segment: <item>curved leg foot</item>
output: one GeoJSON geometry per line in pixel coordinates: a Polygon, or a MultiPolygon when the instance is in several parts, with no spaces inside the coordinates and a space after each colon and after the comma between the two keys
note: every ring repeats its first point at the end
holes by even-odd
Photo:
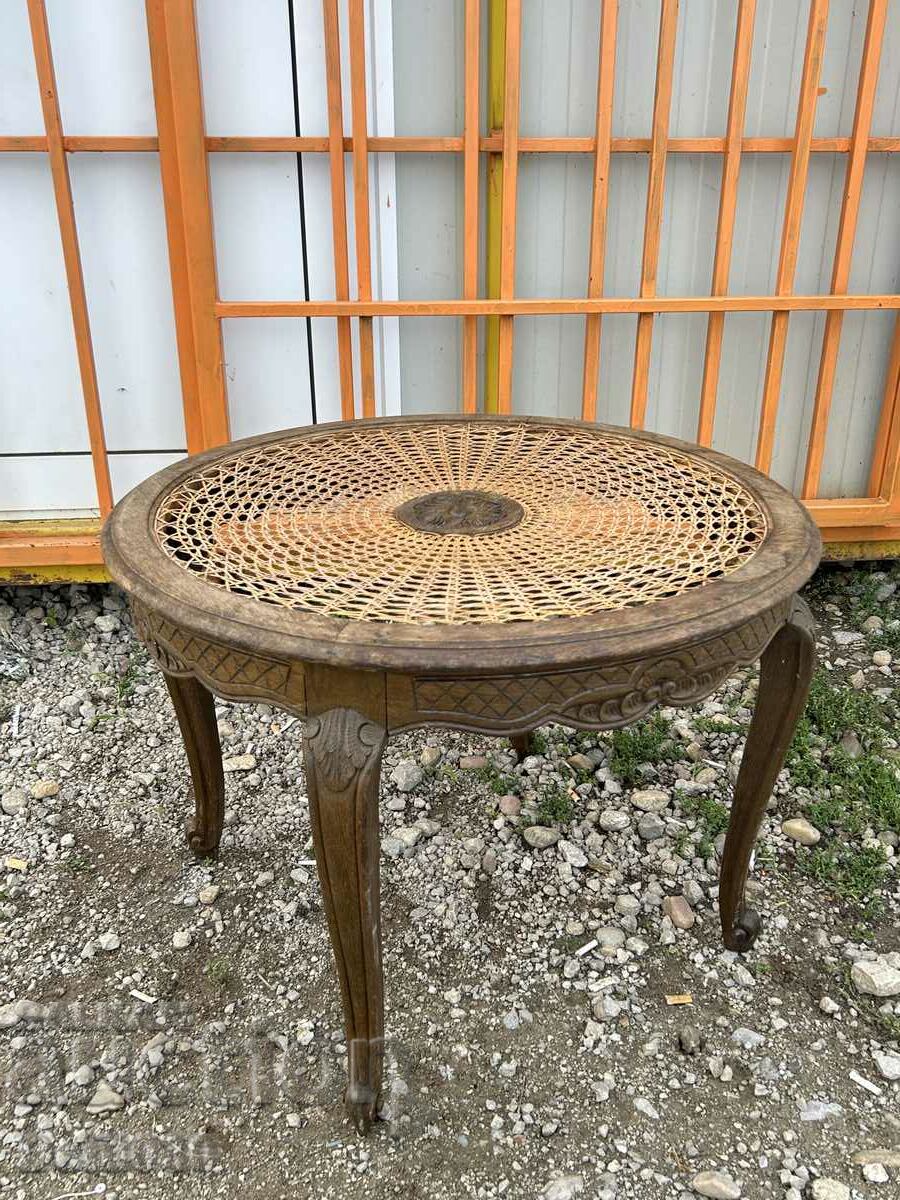
{"type": "Polygon", "coordinates": [[[365,1132],[375,1118],[381,1083],[384,1043],[383,979],[382,972],[379,887],[378,790],[385,729],[349,708],[333,708],[307,722],[303,745],[314,844],[325,909],[342,991],[349,1062],[349,1080],[345,1099],[349,1114],[360,1132],[365,1132]]]}
{"type": "Polygon", "coordinates": [[[509,740],[511,745],[520,760],[521,760],[533,753],[533,731],[526,731],[528,732],[510,735],[509,740]]]}
{"type": "Polygon", "coordinates": [[[719,905],[724,941],[729,949],[742,953],[751,948],[762,928],[759,914],[744,905],[744,890],[754,844],[765,809],[806,701],[815,663],[815,646],[812,617],[804,601],[796,596],[788,621],[775,636],[762,655],[759,692],[739,771],[721,868],[719,905]]]}
{"type": "Polygon", "coordinates": [[[186,831],[187,841],[192,851],[199,856],[213,854],[217,848],[221,837],[224,814],[224,780],[221,751],[213,695],[195,678],[165,674],[166,684],[176,712],[190,768],[192,783],[188,795],[194,806],[193,818],[188,820],[186,831]]]}

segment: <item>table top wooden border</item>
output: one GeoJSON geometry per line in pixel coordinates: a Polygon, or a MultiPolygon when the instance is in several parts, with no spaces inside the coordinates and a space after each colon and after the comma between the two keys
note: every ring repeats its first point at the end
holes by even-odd
{"type": "Polygon", "coordinates": [[[753,468],[717,452],[662,435],[571,419],[481,414],[437,413],[329,423],[275,432],[238,441],[175,463],[150,477],[118,503],[100,535],[104,558],[114,579],[147,606],[196,635],[258,654],[350,668],[437,673],[484,673],[555,668],[657,655],[737,628],[795,593],[813,573],[821,555],[821,536],[803,505],[788,491],[753,468]],[[295,438],[320,439],[374,425],[384,427],[456,422],[486,422],[586,429],[658,444],[705,462],[735,479],[753,495],[765,513],[769,532],[754,557],[731,574],[674,597],[624,609],[601,611],[588,616],[501,624],[435,625],[368,622],[341,619],[284,607],[231,593],[192,574],[162,551],[151,529],[160,500],[180,481],[220,459],[228,459],[252,447],[295,438]]]}

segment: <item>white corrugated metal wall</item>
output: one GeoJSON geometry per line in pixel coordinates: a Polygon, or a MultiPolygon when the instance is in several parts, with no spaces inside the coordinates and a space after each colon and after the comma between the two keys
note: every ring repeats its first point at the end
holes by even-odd
{"type": "MultiPolygon", "coordinates": [[[[184,451],[184,438],[157,154],[70,154],[71,170],[115,493],[184,451]]],[[[0,423],[0,514],[72,514],[95,511],[95,498],[51,182],[45,154],[0,155],[0,423]]],[[[210,157],[220,294],[231,299],[325,297],[334,295],[327,156],[218,154],[210,157]],[[301,236],[300,183],[304,195],[305,259],[301,236]]],[[[211,135],[326,133],[320,0],[197,0],[207,126],[211,135]]],[[[377,296],[452,299],[462,290],[462,165],[460,155],[373,155],[371,191],[377,296]]],[[[371,134],[460,134],[463,102],[463,0],[368,0],[371,134]]],[[[67,134],[154,134],[155,124],[142,0],[47,0],[64,125],[67,134]]],[[[334,321],[240,319],[223,323],[234,436],[310,421],[338,416],[334,321]]],[[[523,0],[522,135],[589,135],[593,132],[598,46],[598,0],[523,0]]],[[[520,161],[517,290],[523,296],[575,296],[586,292],[591,156],[543,154],[520,161]]],[[[823,496],[863,495],[894,314],[849,312],[845,318],[822,482],[823,496]]],[[[379,411],[425,411],[460,407],[460,323],[450,317],[376,322],[379,411]]],[[[737,6],[734,0],[685,0],[680,13],[670,136],[721,135],[725,127],[737,6]]],[[[658,293],[709,294],[722,156],[671,154],[668,167],[658,293]]],[[[785,136],[793,129],[809,0],[759,0],[745,133],[785,136]]],[[[514,401],[516,411],[579,415],[584,318],[536,317],[516,319],[514,401]]],[[[730,291],[751,294],[774,290],[789,156],[750,153],[743,158],[730,291]]],[[[706,325],[705,314],[656,317],[647,427],[690,438],[695,434],[706,325]]],[[[743,313],[727,317],[714,445],[746,460],[753,456],[770,316],[743,313]]],[[[872,154],[867,165],[850,290],[896,293],[900,279],[900,163],[895,155],[872,154]]],[[[792,314],[772,473],[790,486],[800,485],[824,316],[792,314]]],[[[659,0],[630,0],[621,6],[613,135],[647,136],[651,125],[659,0]]],[[[848,1],[831,5],[815,135],[850,134],[867,5],[848,1]]],[[[648,156],[613,156],[605,291],[638,294],[648,156]]],[[[795,291],[828,291],[846,155],[812,155],[795,291]]],[[[9,0],[0,7],[0,134],[39,133],[42,125],[24,4],[9,0]]],[[[608,315],[602,323],[599,418],[627,423],[636,318],[608,315]]],[[[900,3],[891,2],[873,122],[874,135],[900,135],[900,3]]]]}

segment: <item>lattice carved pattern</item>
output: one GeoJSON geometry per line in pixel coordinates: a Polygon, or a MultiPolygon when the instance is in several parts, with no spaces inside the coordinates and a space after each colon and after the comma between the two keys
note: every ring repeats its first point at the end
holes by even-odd
{"type": "Polygon", "coordinates": [[[489,730],[530,727],[549,720],[584,728],[615,728],[639,719],[661,703],[681,707],[695,703],[714,691],[737,667],[756,661],[788,615],[790,604],[788,600],[737,629],[718,637],[663,656],[581,670],[530,675],[459,678],[419,678],[414,681],[415,709],[420,722],[439,722],[489,730]]]}
{"type": "Polygon", "coordinates": [[[266,700],[301,714],[305,712],[303,670],[300,664],[249,653],[198,636],[178,626],[132,599],[131,604],[136,633],[160,667],[168,674],[196,676],[214,692],[233,700],[266,700]]]}

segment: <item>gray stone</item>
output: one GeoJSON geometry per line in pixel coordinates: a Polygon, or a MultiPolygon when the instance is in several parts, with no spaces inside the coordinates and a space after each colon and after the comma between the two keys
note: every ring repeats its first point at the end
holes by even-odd
{"type": "Polygon", "coordinates": [[[811,1200],[850,1200],[851,1195],[850,1188],[845,1184],[830,1177],[821,1177],[812,1183],[810,1192],[811,1200]]]}
{"type": "Polygon", "coordinates": [[[782,822],[782,832],[788,837],[805,846],[814,846],[821,840],[821,832],[803,817],[796,817],[782,822]]]}
{"type": "Polygon", "coordinates": [[[585,755],[580,753],[576,753],[567,758],[568,765],[578,772],[585,773],[591,773],[593,769],[593,764],[589,758],[585,755]]]}
{"type": "Polygon", "coordinates": [[[605,993],[594,997],[591,1007],[593,1016],[597,1021],[606,1022],[615,1020],[621,1013],[623,1009],[623,1005],[613,997],[605,993]]]}
{"type": "Polygon", "coordinates": [[[691,1185],[696,1194],[713,1200],[741,1200],[741,1186],[727,1173],[716,1171],[704,1171],[695,1176],[691,1185]]]}
{"type": "Polygon", "coordinates": [[[889,650],[880,649],[875,651],[872,656],[872,661],[875,666],[884,667],[890,666],[892,660],[892,656],[889,650]]]}
{"type": "Polygon", "coordinates": [[[870,1163],[862,1166],[862,1174],[867,1181],[879,1184],[889,1182],[890,1177],[885,1167],[882,1163],[870,1163]]]}
{"type": "Polygon", "coordinates": [[[508,794],[501,797],[498,802],[499,811],[504,815],[510,817],[514,817],[518,816],[521,810],[521,799],[517,796],[513,794],[508,794]]]}
{"type": "Polygon", "coordinates": [[[530,826],[524,830],[523,836],[526,843],[536,849],[546,849],[556,844],[560,838],[560,831],[544,826],[530,826]]]}
{"type": "Polygon", "coordinates": [[[389,835],[383,838],[381,844],[382,851],[387,857],[394,858],[399,857],[403,852],[405,848],[403,842],[397,838],[389,835]]]}
{"type": "Polygon", "coordinates": [[[565,839],[561,839],[558,844],[558,849],[564,860],[572,866],[578,868],[586,867],[588,863],[587,857],[583,850],[577,845],[565,839]]]}
{"type": "Polygon", "coordinates": [[[433,818],[423,817],[416,820],[413,825],[413,828],[418,828],[425,837],[433,837],[441,830],[441,823],[433,818]]]}
{"type": "Polygon", "coordinates": [[[608,952],[615,951],[624,945],[625,941],[625,934],[622,930],[615,926],[605,926],[598,929],[595,936],[603,951],[608,952]]]}
{"type": "Polygon", "coordinates": [[[0,1030],[11,1028],[15,1026],[21,1019],[20,1015],[13,1004],[8,1004],[0,1008],[0,1030]]]}
{"type": "Polygon", "coordinates": [[[670,799],[667,793],[658,789],[646,789],[633,792],[630,800],[636,808],[649,813],[660,813],[669,805],[670,799]]]}
{"type": "Polygon", "coordinates": [[[844,1111],[841,1105],[834,1102],[826,1102],[818,1100],[811,1100],[801,1107],[799,1119],[803,1122],[820,1122],[832,1117],[840,1117],[844,1111]]]}
{"type": "Polygon", "coordinates": [[[873,1058],[876,1066],[879,1072],[884,1079],[890,1082],[900,1080],[900,1056],[887,1053],[874,1053],[873,1058]]]}
{"type": "Polygon", "coordinates": [[[27,798],[25,792],[21,789],[15,788],[5,792],[0,800],[0,808],[7,816],[15,816],[21,813],[27,807],[27,798]]]}
{"type": "Polygon", "coordinates": [[[201,903],[205,905],[210,905],[214,903],[220,894],[220,889],[219,885],[209,884],[201,888],[198,892],[198,898],[201,903]]]}
{"type": "Polygon", "coordinates": [[[847,730],[841,737],[839,745],[841,750],[849,757],[853,759],[859,758],[862,753],[862,747],[858,737],[855,732],[851,730],[847,730]]]}
{"type": "Polygon", "coordinates": [[[684,896],[667,896],[663,901],[662,910],[676,928],[683,930],[690,930],[696,922],[696,916],[684,896]]]}
{"type": "Polygon", "coordinates": [[[485,755],[469,755],[460,757],[459,764],[460,769],[467,770],[480,770],[490,766],[489,761],[485,755]]]}
{"type": "Polygon", "coordinates": [[[608,808],[601,811],[598,820],[598,825],[606,832],[621,832],[630,827],[631,820],[627,812],[616,809],[608,808]]]}
{"type": "Polygon", "coordinates": [[[422,751],[420,755],[420,762],[423,768],[428,769],[432,769],[438,764],[442,757],[442,751],[439,747],[431,746],[426,746],[422,751]]]}
{"type": "Polygon", "coordinates": [[[544,1200],[570,1200],[583,1191],[584,1185],[583,1175],[569,1175],[556,1177],[548,1182],[541,1193],[544,1200]]]}
{"type": "Polygon", "coordinates": [[[257,764],[256,756],[250,753],[241,755],[228,757],[223,760],[223,770],[227,773],[242,772],[249,771],[255,768],[257,764]]]}
{"type": "Polygon", "coordinates": [[[178,930],[173,933],[172,942],[173,948],[178,949],[185,949],[191,945],[193,939],[191,931],[187,930],[178,930]]]}
{"type": "Polygon", "coordinates": [[[643,815],[638,823],[638,831],[639,835],[643,840],[648,841],[656,840],[665,836],[665,824],[660,817],[656,813],[648,812],[643,815]]]}
{"type": "Polygon", "coordinates": [[[113,1090],[105,1080],[101,1080],[96,1089],[92,1098],[87,1106],[87,1113],[94,1115],[116,1111],[124,1107],[125,1103],[124,1098],[113,1090]]]}
{"type": "Polygon", "coordinates": [[[39,800],[43,800],[59,794],[59,784],[56,780],[48,779],[42,779],[33,784],[30,790],[32,798],[39,800]]]}
{"type": "Polygon", "coordinates": [[[407,793],[412,791],[422,782],[423,772],[417,763],[411,759],[407,759],[400,762],[394,769],[391,775],[391,781],[400,792],[407,793]]]}
{"type": "Polygon", "coordinates": [[[680,1026],[678,1032],[678,1044],[681,1051],[686,1054],[693,1055],[697,1053],[702,1049],[704,1040],[699,1026],[690,1023],[680,1026]]]}
{"type": "Polygon", "coordinates": [[[853,964],[851,971],[851,979],[858,992],[885,998],[900,995],[900,971],[880,957],[872,961],[859,961],[853,964]]]}
{"type": "Polygon", "coordinates": [[[740,1027],[735,1029],[731,1036],[731,1040],[739,1045],[745,1050],[750,1051],[757,1049],[765,1040],[764,1036],[758,1032],[745,1027],[740,1027]]]}
{"type": "Polygon", "coordinates": [[[424,831],[418,823],[417,824],[398,828],[393,831],[393,837],[397,839],[406,848],[410,849],[416,845],[421,839],[424,831]]]}

